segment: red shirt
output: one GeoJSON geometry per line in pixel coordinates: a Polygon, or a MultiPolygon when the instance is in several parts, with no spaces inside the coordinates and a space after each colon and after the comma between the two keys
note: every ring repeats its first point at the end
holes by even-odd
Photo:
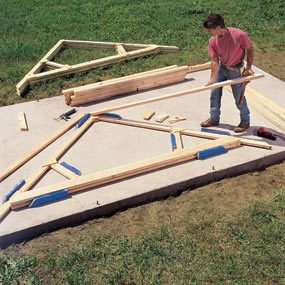
{"type": "Polygon", "coordinates": [[[211,58],[214,57],[219,59],[223,65],[228,66],[233,66],[241,62],[244,58],[245,53],[245,49],[248,48],[251,42],[246,32],[242,30],[236,28],[228,27],[227,31],[223,37],[216,36],[212,36],[209,41],[208,49],[208,53],[211,58]]]}

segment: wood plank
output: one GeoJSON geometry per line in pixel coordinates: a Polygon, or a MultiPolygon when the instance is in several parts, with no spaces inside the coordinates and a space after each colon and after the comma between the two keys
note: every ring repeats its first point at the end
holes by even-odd
{"type": "MultiPolygon", "coordinates": [[[[170,68],[159,71],[147,72],[139,73],[134,76],[130,76],[122,77],[117,80],[109,80],[105,81],[100,84],[91,84],[91,86],[86,85],[85,88],[74,88],[73,91],[75,96],[77,97],[89,95],[94,96],[96,92],[99,92],[105,90],[110,90],[111,88],[115,88],[119,89],[129,86],[133,87],[134,85],[138,88],[143,87],[140,85],[145,85],[150,81],[150,86],[154,85],[156,80],[157,82],[165,78],[169,78],[177,76],[185,78],[187,71],[187,66],[181,66],[183,67],[170,68]]],[[[157,85],[160,83],[158,82],[157,85]]]]}
{"type": "MultiPolygon", "coordinates": [[[[104,122],[115,123],[130,126],[150,129],[159,131],[170,132],[172,128],[172,126],[153,123],[143,121],[139,121],[124,119],[118,119],[101,116],[97,116],[95,117],[104,122]]],[[[224,137],[224,135],[217,134],[198,131],[194,130],[185,129],[181,130],[181,131],[183,135],[191,136],[208,139],[216,139],[224,137]]],[[[257,140],[241,138],[240,137],[242,146],[243,145],[261,148],[267,149],[271,149],[273,147],[272,146],[265,142],[257,140]]]]}
{"type": "Polygon", "coordinates": [[[90,117],[80,128],[76,129],[64,143],[57,149],[43,165],[44,166],[50,165],[52,167],[53,164],[57,163],[57,162],[72,145],[80,138],[93,123],[93,122],[97,120],[97,119],[90,117]]]}
{"type": "Polygon", "coordinates": [[[155,113],[155,111],[151,110],[144,110],[142,114],[143,119],[146,120],[150,120],[152,118],[155,113]]]}
{"type": "Polygon", "coordinates": [[[21,188],[11,196],[9,201],[6,202],[0,206],[0,221],[9,213],[11,209],[10,200],[15,197],[21,193],[28,191],[35,185],[44,174],[48,171],[49,167],[40,167],[27,181],[23,186],[22,188],[21,188]]]}
{"type": "Polygon", "coordinates": [[[122,44],[119,44],[115,46],[116,50],[117,50],[118,54],[124,54],[128,52],[124,49],[124,48],[122,44]]]}
{"type": "Polygon", "coordinates": [[[48,60],[52,60],[52,59],[60,50],[62,48],[64,44],[64,40],[59,40],[51,50],[34,66],[25,76],[16,86],[17,93],[20,97],[22,95],[29,84],[30,82],[30,76],[37,73],[41,71],[45,65],[45,62],[48,60]]]}
{"type": "Polygon", "coordinates": [[[261,104],[259,104],[256,102],[254,102],[254,99],[247,97],[247,99],[249,106],[256,110],[257,112],[274,125],[278,128],[284,132],[285,132],[285,121],[280,118],[273,113],[268,110],[270,109],[261,104]]]}
{"type": "Polygon", "coordinates": [[[140,49],[152,46],[157,46],[162,50],[172,52],[178,51],[179,49],[178,47],[174,46],[161,45],[147,44],[124,43],[118,42],[106,42],[92,41],[72,40],[64,40],[64,41],[67,46],[74,47],[85,47],[106,48],[115,48],[117,44],[118,45],[123,45],[126,50],[133,50],[140,49]]]}
{"type": "Polygon", "coordinates": [[[0,181],[4,180],[7,177],[32,158],[44,149],[61,136],[74,126],[77,122],[78,120],[84,116],[84,114],[78,114],[77,116],[72,119],[67,123],[61,129],[57,131],[35,147],[31,150],[26,153],[18,160],[9,165],[6,169],[1,172],[0,173],[0,181]]]}
{"type": "Polygon", "coordinates": [[[28,127],[25,113],[23,112],[19,112],[18,115],[18,119],[19,127],[21,131],[28,131],[28,127]]]}
{"type": "Polygon", "coordinates": [[[118,89],[116,86],[116,95],[112,95],[115,93],[114,89],[109,90],[105,90],[101,93],[96,93],[96,97],[92,96],[86,96],[87,98],[83,97],[78,98],[75,96],[71,96],[70,99],[70,103],[68,103],[72,106],[75,106],[83,104],[90,102],[93,102],[101,100],[115,96],[117,96],[129,93],[141,91],[146,90],[150,88],[158,88],[158,87],[170,84],[179,82],[184,81],[185,77],[184,75],[173,76],[173,78],[171,75],[164,78],[162,79],[164,80],[157,81],[153,83],[153,80],[149,82],[145,83],[143,80],[141,86],[140,84],[133,86],[118,87],[118,89]]]}
{"type": "Polygon", "coordinates": [[[142,100],[125,104],[112,107],[110,107],[92,112],[92,115],[98,115],[104,113],[113,111],[132,107],[141,105],[155,102],[173,98],[189,95],[195,93],[213,89],[216,88],[234,84],[245,82],[261,78],[265,77],[264,76],[263,74],[256,74],[254,75],[245,77],[232,80],[229,80],[205,86],[195,88],[184,91],[172,93],[167,95],[160,96],[142,100]]]}
{"type": "Polygon", "coordinates": [[[180,150],[182,150],[184,148],[181,134],[183,133],[178,129],[177,131],[175,128],[171,131],[171,134],[172,132],[175,138],[177,149],[176,147],[175,151],[180,150]]]}
{"type": "Polygon", "coordinates": [[[169,123],[172,123],[170,124],[175,123],[181,121],[187,120],[186,119],[186,117],[183,117],[175,115],[169,118],[169,123]]]}
{"type": "Polygon", "coordinates": [[[33,173],[31,177],[29,177],[29,178],[20,190],[15,193],[16,196],[17,194],[18,193],[25,192],[31,190],[32,187],[48,172],[49,168],[49,166],[44,166],[46,167],[41,167],[33,173]]]}
{"type": "Polygon", "coordinates": [[[60,164],[56,163],[57,164],[53,164],[52,163],[51,168],[54,170],[65,177],[69,179],[73,179],[78,178],[78,175],[74,173],[68,169],[64,167],[60,164]]]}
{"type": "Polygon", "coordinates": [[[157,115],[154,119],[156,122],[161,123],[167,119],[168,117],[169,119],[169,114],[165,113],[164,113],[157,115]]]}
{"type": "Polygon", "coordinates": [[[190,66],[188,68],[188,72],[191,73],[197,72],[200,71],[207,70],[211,68],[211,62],[206,62],[206,63],[190,66]]]}
{"type": "Polygon", "coordinates": [[[77,92],[89,90],[93,88],[96,89],[99,87],[101,87],[111,85],[114,83],[119,82],[126,81],[133,78],[140,78],[146,76],[144,75],[152,74],[163,71],[177,68],[177,65],[173,65],[171,66],[165,67],[163,68],[155,69],[143,72],[133,74],[122,77],[116,78],[111,79],[99,82],[97,82],[81,86],[70,88],[62,91],[63,95],[70,92],[74,93],[77,92]]]}
{"type": "MultiPolygon", "coordinates": [[[[264,96],[256,90],[250,86],[248,84],[246,87],[246,97],[249,107],[254,109],[255,110],[266,119],[280,129],[285,132],[285,109],[280,106],[276,104],[272,101],[264,96]]],[[[229,88],[227,88],[228,91],[232,93],[232,90],[229,88]]]]}
{"type": "MultiPolygon", "coordinates": [[[[180,68],[176,65],[166,67],[152,70],[134,74],[118,78],[111,79],[82,86],[66,89],[62,91],[63,95],[76,92],[77,91],[81,91],[88,90],[94,87],[95,88],[106,85],[111,84],[115,82],[119,82],[132,78],[137,78],[143,76],[147,74],[152,74],[158,72],[162,72],[162,71],[171,69],[180,68]]],[[[187,66],[188,70],[188,73],[200,71],[211,68],[210,67],[212,63],[208,62],[207,63],[191,66],[187,66]]],[[[183,67],[185,66],[180,66],[183,67]]]]}
{"type": "Polygon", "coordinates": [[[46,66],[50,68],[58,68],[67,67],[70,65],[65,64],[61,64],[56,62],[48,61],[48,59],[45,63],[46,66]]]}
{"type": "Polygon", "coordinates": [[[72,65],[54,70],[31,75],[29,77],[29,82],[34,83],[40,81],[54,78],[71,74],[78,72],[86,71],[96,67],[100,67],[109,65],[114,63],[123,61],[159,52],[158,47],[149,47],[139,50],[132,51],[122,55],[115,55],[103,58],[98,59],[83,63],[72,65]]]}
{"type": "Polygon", "coordinates": [[[186,75],[185,71],[181,71],[162,75],[156,75],[150,78],[151,79],[146,78],[138,79],[132,79],[128,82],[120,83],[116,83],[112,86],[105,87],[103,88],[99,88],[96,90],[85,91],[79,94],[77,93],[70,97],[70,104],[73,105],[78,104],[78,105],[86,103],[100,100],[129,93],[145,90],[152,88],[156,88],[170,84],[180,82],[184,80],[186,75]]]}
{"type": "Polygon", "coordinates": [[[1,205],[0,210],[0,224],[2,220],[9,212],[10,212],[11,208],[10,202],[9,201],[5,202],[5,203],[1,205]]]}
{"type": "Polygon", "coordinates": [[[41,195],[48,194],[61,189],[66,189],[70,193],[81,191],[88,188],[97,186],[116,181],[136,175],[159,169],[163,167],[168,166],[187,161],[196,157],[197,152],[213,147],[222,145],[226,148],[232,148],[240,145],[240,138],[224,137],[223,138],[189,148],[149,158],[145,160],[98,172],[92,174],[79,177],[75,179],[36,189],[25,193],[21,193],[11,200],[11,206],[13,210],[27,205],[35,198],[41,195]]]}

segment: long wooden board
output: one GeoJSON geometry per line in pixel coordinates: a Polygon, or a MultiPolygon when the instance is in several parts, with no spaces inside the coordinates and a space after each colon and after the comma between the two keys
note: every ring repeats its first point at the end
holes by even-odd
{"type": "Polygon", "coordinates": [[[160,96],[129,103],[103,109],[92,112],[92,115],[98,115],[103,113],[110,112],[118,110],[132,107],[141,105],[155,102],[173,98],[178,97],[189,95],[195,93],[196,93],[221,87],[235,84],[249,81],[261,78],[265,77],[264,76],[263,74],[256,74],[254,75],[245,77],[232,80],[229,80],[205,86],[195,88],[184,91],[172,93],[167,95],[160,96]]]}
{"type": "Polygon", "coordinates": [[[189,148],[187,148],[173,152],[160,155],[141,161],[106,170],[88,175],[82,176],[75,179],[36,189],[32,191],[21,193],[11,200],[11,206],[13,210],[27,205],[35,198],[41,195],[48,194],[61,189],[65,189],[70,193],[81,191],[93,187],[120,180],[121,179],[144,173],[189,160],[195,158],[198,152],[209,148],[222,145],[226,148],[232,148],[240,145],[240,138],[224,137],[219,139],[189,148]]]}
{"type": "MultiPolygon", "coordinates": [[[[118,119],[100,115],[95,117],[102,121],[107,122],[120,124],[130,126],[150,129],[159,131],[170,132],[173,127],[169,125],[165,125],[153,123],[142,121],[138,121],[126,119],[118,119]]],[[[184,129],[182,131],[181,129],[181,134],[189,136],[191,136],[208,139],[216,139],[224,137],[224,135],[211,133],[207,132],[198,131],[194,130],[184,129]]],[[[271,149],[273,147],[272,146],[265,142],[251,139],[241,138],[240,138],[242,146],[243,145],[255,147],[267,149],[271,149]]]]}
{"type": "Polygon", "coordinates": [[[26,153],[18,160],[9,165],[6,169],[1,172],[0,173],[0,182],[3,180],[32,158],[64,134],[76,124],[78,120],[84,116],[84,114],[78,114],[78,115],[65,124],[64,127],[57,131],[52,135],[39,144],[31,150],[26,153]]]}

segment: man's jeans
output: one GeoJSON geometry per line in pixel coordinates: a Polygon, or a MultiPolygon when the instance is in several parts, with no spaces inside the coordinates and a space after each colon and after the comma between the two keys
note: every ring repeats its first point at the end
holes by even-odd
{"type": "MultiPolygon", "coordinates": [[[[250,119],[249,115],[250,112],[247,106],[246,98],[244,98],[240,104],[240,101],[244,87],[242,83],[231,85],[232,90],[235,101],[236,106],[240,112],[240,123],[249,123],[250,119]]],[[[220,120],[220,114],[222,90],[222,86],[221,88],[212,89],[211,93],[210,102],[210,115],[211,119],[215,121],[215,122],[220,120]]],[[[228,69],[221,64],[218,71],[215,81],[215,83],[233,79],[240,78],[241,76],[239,69],[233,71],[228,69]]]]}

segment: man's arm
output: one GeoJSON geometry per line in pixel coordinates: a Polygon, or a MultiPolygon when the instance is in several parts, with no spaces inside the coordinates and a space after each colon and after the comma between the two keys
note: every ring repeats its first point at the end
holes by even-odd
{"type": "Polygon", "coordinates": [[[246,70],[249,75],[253,75],[254,73],[252,69],[252,67],[254,56],[254,50],[252,44],[250,44],[246,49],[247,57],[247,61],[246,70]]]}
{"type": "Polygon", "coordinates": [[[211,73],[210,78],[207,84],[205,85],[209,85],[215,83],[215,79],[218,72],[219,64],[219,59],[214,57],[212,57],[211,60],[211,73]]]}

